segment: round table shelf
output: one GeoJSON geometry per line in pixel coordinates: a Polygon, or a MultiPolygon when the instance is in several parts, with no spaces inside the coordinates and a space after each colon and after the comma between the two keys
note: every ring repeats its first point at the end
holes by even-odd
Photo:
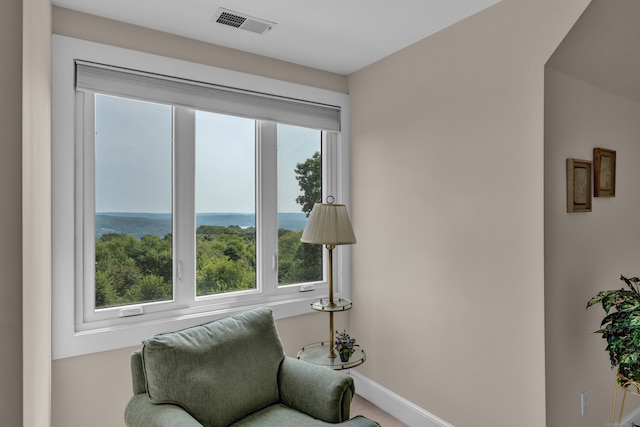
{"type": "Polygon", "coordinates": [[[364,350],[358,349],[355,350],[347,362],[342,362],[338,356],[332,358],[327,356],[332,346],[327,342],[319,342],[306,345],[299,350],[297,357],[302,360],[318,365],[324,366],[336,370],[349,369],[360,365],[366,361],[366,355],[364,350]]]}
{"type": "Polygon", "coordinates": [[[341,298],[334,298],[333,305],[330,304],[330,300],[327,296],[322,298],[316,299],[311,302],[311,308],[317,311],[334,312],[339,311],[343,311],[348,310],[352,308],[352,303],[349,299],[341,298]]]}

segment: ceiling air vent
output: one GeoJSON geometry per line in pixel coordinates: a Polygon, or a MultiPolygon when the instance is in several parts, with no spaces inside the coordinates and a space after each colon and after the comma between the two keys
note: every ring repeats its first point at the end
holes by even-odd
{"type": "Polygon", "coordinates": [[[212,20],[220,24],[253,32],[259,34],[263,34],[272,29],[275,23],[246,15],[223,8],[219,8],[214,16],[212,20]]]}

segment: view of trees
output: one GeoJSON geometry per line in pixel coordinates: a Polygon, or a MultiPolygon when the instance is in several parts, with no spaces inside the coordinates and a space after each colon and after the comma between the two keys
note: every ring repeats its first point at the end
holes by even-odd
{"type": "MultiPolygon", "coordinates": [[[[322,279],[322,245],[301,244],[300,240],[303,231],[294,232],[280,229],[278,239],[278,248],[279,258],[278,273],[279,285],[305,282],[318,281],[322,279]]],[[[320,152],[316,152],[313,156],[305,161],[296,165],[295,174],[302,193],[296,198],[296,202],[302,206],[302,212],[309,216],[314,204],[321,202],[322,192],[322,168],[320,152]]]]}
{"type": "Polygon", "coordinates": [[[196,231],[196,287],[198,296],[207,295],[238,290],[251,289],[256,288],[256,231],[254,227],[243,229],[237,226],[200,226],[196,231]]]}
{"type": "MultiPolygon", "coordinates": [[[[146,235],[139,239],[129,234],[108,233],[96,238],[95,257],[95,308],[103,308],[142,302],[167,300],[172,298],[172,234],[162,236],[146,235]]],[[[200,296],[256,288],[256,229],[252,227],[202,225],[196,229],[196,294],[200,296]]],[[[300,243],[302,231],[278,229],[278,277],[279,285],[322,280],[322,246],[300,243]]],[[[297,165],[295,172],[302,193],[295,201],[302,206],[302,212],[309,214],[314,204],[321,201],[321,153],[315,153],[312,157],[297,165]]]]}
{"type": "Polygon", "coordinates": [[[145,301],[156,301],[170,299],[172,294],[172,239],[170,233],[163,238],[148,235],[138,239],[130,234],[103,234],[96,242],[95,300],[96,308],[101,308],[145,301]]]}

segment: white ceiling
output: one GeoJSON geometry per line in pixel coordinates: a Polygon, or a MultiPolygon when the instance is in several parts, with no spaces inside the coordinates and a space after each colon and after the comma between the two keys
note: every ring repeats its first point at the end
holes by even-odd
{"type": "Polygon", "coordinates": [[[324,0],[320,1],[296,0],[51,0],[55,5],[212,43],[341,74],[349,74],[486,8],[501,0],[324,0]],[[272,30],[263,35],[218,24],[211,20],[219,7],[276,23],[272,30]]]}

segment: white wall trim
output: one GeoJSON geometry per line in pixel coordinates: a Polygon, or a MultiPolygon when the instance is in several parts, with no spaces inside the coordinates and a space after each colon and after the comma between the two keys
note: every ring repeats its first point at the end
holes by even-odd
{"type": "Polygon", "coordinates": [[[441,419],[395,393],[361,374],[351,369],[350,374],[353,378],[357,394],[409,426],[434,427],[454,427],[453,425],[441,419]]]}
{"type": "Polygon", "coordinates": [[[631,427],[634,425],[640,425],[640,408],[638,408],[629,414],[622,420],[621,427],[631,427]]]}

